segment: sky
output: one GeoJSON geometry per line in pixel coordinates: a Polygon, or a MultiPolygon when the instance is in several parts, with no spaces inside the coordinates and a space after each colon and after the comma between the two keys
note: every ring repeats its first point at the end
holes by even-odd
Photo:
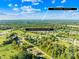
{"type": "Polygon", "coordinates": [[[49,19],[79,19],[79,0],[0,0],[0,20],[7,20],[11,19],[9,20],[13,19],[11,20],[16,19],[37,19],[38,21],[38,19],[42,20],[49,19]],[[72,8],[78,8],[78,10],[74,11],[70,11],[72,10],[68,11],[52,11],[54,10],[50,11],[47,9],[50,7],[57,7],[72,8]]]}

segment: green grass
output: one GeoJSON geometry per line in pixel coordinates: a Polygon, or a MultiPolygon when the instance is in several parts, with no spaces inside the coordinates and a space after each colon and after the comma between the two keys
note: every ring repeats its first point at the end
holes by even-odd
{"type": "Polygon", "coordinates": [[[19,54],[20,50],[16,49],[11,45],[6,45],[1,47],[0,48],[0,55],[2,59],[11,59],[11,56],[14,56],[19,54]]]}
{"type": "MultiPolygon", "coordinates": [[[[5,38],[13,33],[17,33],[18,37],[20,37],[22,39],[27,39],[23,41],[25,42],[23,43],[29,42],[33,44],[34,44],[34,46],[38,47],[40,49],[50,56],[53,56],[54,58],[55,59],[71,59],[71,54],[74,52],[71,50],[76,49],[74,50],[75,52],[74,51],[75,59],[79,59],[78,58],[77,54],[79,54],[78,51],[79,53],[79,47],[78,49],[79,45],[78,47],[74,46],[73,48],[73,43],[71,43],[67,40],[70,40],[67,38],[76,39],[78,40],[79,38],[79,34],[72,35],[74,34],[70,33],[72,34],[69,33],[70,29],[67,33],[66,31],[67,29],[68,28],[62,30],[62,31],[59,29],[58,28],[57,32],[50,32],[52,33],[51,36],[49,31],[49,34],[45,32],[46,33],[41,34],[43,33],[40,33],[36,32],[38,33],[30,32],[25,32],[21,30],[17,29],[16,31],[16,29],[11,31],[7,34],[0,36],[0,44],[4,43],[2,42],[7,40],[9,39],[5,38]],[[57,41],[56,42],[57,38],[57,37],[61,38],[57,41]],[[41,39],[39,37],[40,35],[41,39]],[[57,34],[56,36],[54,35],[57,34]],[[64,54],[63,52],[64,49],[64,54]],[[28,35],[28,39],[27,37],[28,35]],[[66,37],[66,41],[65,39],[66,37]],[[62,50],[62,54],[61,52],[62,50]]],[[[10,44],[6,45],[8,44],[1,46],[0,47],[0,58],[5,59],[10,59],[15,56],[21,56],[22,52],[21,54],[22,51],[19,46],[18,48],[16,44],[14,45],[12,44],[14,43],[10,44]]],[[[4,30],[0,30],[0,33],[7,32],[7,30],[2,31],[4,30]]],[[[22,46],[26,48],[27,46],[27,44],[24,44],[26,45],[22,46]]]]}

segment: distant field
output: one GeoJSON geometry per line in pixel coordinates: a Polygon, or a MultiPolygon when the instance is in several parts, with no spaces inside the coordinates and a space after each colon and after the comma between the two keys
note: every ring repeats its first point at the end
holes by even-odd
{"type": "Polygon", "coordinates": [[[66,24],[78,24],[79,22],[79,20],[56,20],[58,19],[54,20],[26,20],[22,19],[24,20],[20,19],[22,20],[0,20],[0,24],[49,24],[47,23],[54,24],[58,24],[56,23],[63,24],[63,23],[66,24]]]}

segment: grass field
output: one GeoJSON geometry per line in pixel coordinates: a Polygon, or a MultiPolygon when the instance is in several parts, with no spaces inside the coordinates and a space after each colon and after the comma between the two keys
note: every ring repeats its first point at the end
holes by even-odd
{"type": "MultiPolygon", "coordinates": [[[[0,59],[79,59],[79,27],[78,22],[74,21],[76,22],[74,25],[74,22],[69,23],[61,22],[57,23],[55,20],[56,23],[52,22],[53,21],[44,22],[34,21],[36,22],[32,21],[34,22],[30,21],[26,21],[26,22],[23,21],[22,23],[20,23],[17,21],[18,22],[14,21],[15,22],[11,21],[9,22],[11,23],[7,22],[6,23],[5,22],[2,22],[1,26],[0,24],[0,29],[1,27],[0,32],[0,59]],[[36,28],[40,27],[42,28],[46,27],[50,27],[54,29],[53,31],[28,31],[24,30],[28,27],[32,27],[33,28],[38,27],[36,28]],[[11,29],[6,29],[6,27],[11,27],[11,29]],[[4,27],[5,29],[6,30],[2,30],[4,27]],[[24,22],[24,23],[25,24],[21,24],[23,23],[24,22]],[[5,23],[6,24],[4,24],[2,23],[5,23]]],[[[68,22],[67,20],[66,22],[68,22]]]]}

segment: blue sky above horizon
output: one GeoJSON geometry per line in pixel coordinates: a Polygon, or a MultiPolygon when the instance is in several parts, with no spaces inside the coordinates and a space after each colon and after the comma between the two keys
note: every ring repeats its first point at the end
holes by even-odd
{"type": "Polygon", "coordinates": [[[49,19],[79,19],[79,9],[75,11],[48,11],[48,8],[51,7],[69,7],[73,8],[71,7],[79,8],[79,0],[0,0],[0,20],[1,20],[5,19],[3,20],[10,19],[42,19],[40,20],[49,19]]]}

